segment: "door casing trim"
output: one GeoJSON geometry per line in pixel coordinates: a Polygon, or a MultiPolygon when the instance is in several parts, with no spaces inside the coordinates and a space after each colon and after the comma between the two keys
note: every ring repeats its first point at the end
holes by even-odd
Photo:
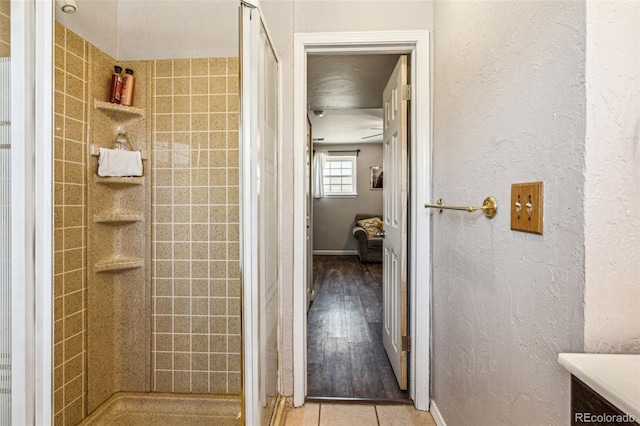
{"type": "Polygon", "coordinates": [[[420,410],[428,410],[430,401],[431,297],[431,231],[430,214],[422,207],[431,197],[431,102],[430,39],[428,31],[383,31],[374,32],[298,33],[294,34],[294,142],[294,180],[293,321],[293,356],[294,406],[298,407],[304,404],[307,391],[306,302],[306,279],[307,263],[305,202],[305,144],[296,141],[305,141],[305,123],[307,111],[306,58],[308,53],[350,54],[410,54],[410,74],[412,102],[410,110],[410,160],[409,253],[409,327],[412,337],[412,350],[410,354],[409,392],[416,408],[420,410]]]}

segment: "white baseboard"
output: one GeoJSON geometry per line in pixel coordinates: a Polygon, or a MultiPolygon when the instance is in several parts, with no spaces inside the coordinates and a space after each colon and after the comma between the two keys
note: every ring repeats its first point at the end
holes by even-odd
{"type": "Polygon", "coordinates": [[[357,250],[313,250],[313,255],[358,255],[358,254],[357,250]]]}
{"type": "Polygon", "coordinates": [[[437,426],[447,426],[446,423],[433,400],[431,400],[430,405],[430,411],[433,418],[437,426]]]}

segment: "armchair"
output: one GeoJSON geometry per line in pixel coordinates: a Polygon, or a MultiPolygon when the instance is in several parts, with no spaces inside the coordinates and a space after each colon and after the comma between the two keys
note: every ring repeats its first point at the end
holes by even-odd
{"type": "Polygon", "coordinates": [[[382,219],[382,215],[370,214],[357,214],[355,217],[355,222],[356,224],[352,232],[357,242],[357,250],[360,261],[364,263],[381,263],[382,261],[383,235],[371,235],[362,227],[357,224],[360,220],[377,217],[382,219]]]}

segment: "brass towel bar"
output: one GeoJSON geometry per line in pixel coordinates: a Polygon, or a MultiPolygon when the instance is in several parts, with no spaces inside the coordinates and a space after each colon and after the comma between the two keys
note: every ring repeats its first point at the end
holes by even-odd
{"type": "Polygon", "coordinates": [[[483,205],[481,207],[465,206],[445,206],[442,198],[437,201],[437,204],[425,204],[424,207],[427,208],[436,208],[441,213],[444,209],[451,210],[466,211],[470,213],[475,211],[482,210],[483,214],[488,218],[491,219],[495,217],[497,213],[497,203],[494,197],[489,196],[483,201],[483,205]]]}

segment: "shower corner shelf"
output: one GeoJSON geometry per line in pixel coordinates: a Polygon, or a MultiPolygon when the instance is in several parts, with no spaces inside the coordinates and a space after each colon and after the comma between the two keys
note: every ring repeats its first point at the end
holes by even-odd
{"type": "Polygon", "coordinates": [[[117,213],[112,213],[94,214],[94,223],[105,223],[109,224],[128,223],[139,222],[144,220],[144,216],[142,214],[128,213],[124,213],[121,212],[117,213]]]}
{"type": "Polygon", "coordinates": [[[95,108],[100,110],[104,112],[116,121],[123,122],[144,118],[146,114],[144,109],[139,108],[130,106],[125,106],[102,101],[95,99],[95,108]]]}
{"type": "Polygon", "coordinates": [[[110,185],[142,185],[144,182],[144,177],[101,177],[96,175],[95,178],[96,183],[110,185]]]}
{"type": "Polygon", "coordinates": [[[96,263],[94,267],[95,272],[116,272],[131,269],[141,268],[144,267],[144,259],[136,258],[132,258],[115,257],[96,263]]]}

